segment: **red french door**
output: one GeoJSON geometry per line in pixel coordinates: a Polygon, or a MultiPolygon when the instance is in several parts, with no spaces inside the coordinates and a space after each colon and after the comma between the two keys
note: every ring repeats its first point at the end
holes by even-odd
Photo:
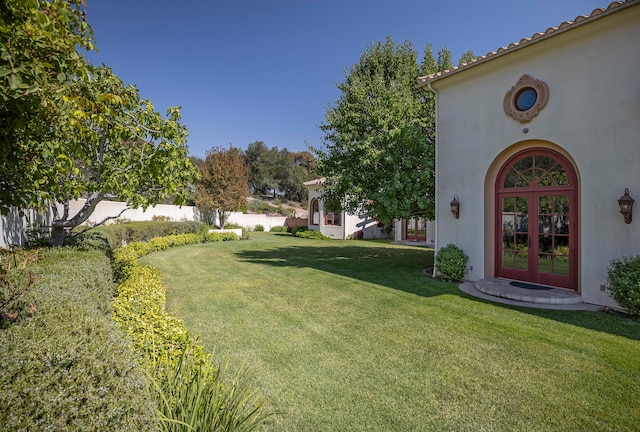
{"type": "Polygon", "coordinates": [[[415,216],[405,221],[405,239],[407,240],[426,241],[426,220],[423,218],[415,216]]]}
{"type": "Polygon", "coordinates": [[[525,151],[513,157],[503,166],[496,187],[496,276],[577,290],[577,273],[576,192],[576,176],[570,164],[559,154],[546,150],[539,149],[525,151]]]}

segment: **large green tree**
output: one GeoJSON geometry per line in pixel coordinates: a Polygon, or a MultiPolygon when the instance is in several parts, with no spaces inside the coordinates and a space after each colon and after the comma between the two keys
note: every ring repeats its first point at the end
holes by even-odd
{"type": "Polygon", "coordinates": [[[53,186],[57,180],[54,166],[49,165],[50,155],[58,153],[60,144],[51,138],[51,131],[61,122],[67,121],[67,115],[74,110],[75,99],[69,94],[72,81],[86,78],[88,73],[87,64],[80,51],[93,49],[93,37],[91,28],[84,20],[84,0],[3,0],[0,4],[0,173],[0,212],[6,214],[12,206],[21,208],[32,207],[42,204],[40,190],[53,186]]]}
{"type": "MultiPolygon", "coordinates": [[[[373,44],[362,53],[360,59],[345,75],[345,81],[337,85],[341,93],[340,99],[327,109],[321,128],[325,133],[323,149],[313,149],[319,160],[319,172],[327,178],[323,188],[323,198],[329,207],[335,209],[342,208],[351,212],[365,211],[371,216],[388,223],[393,220],[421,216],[429,219],[434,217],[435,165],[435,96],[417,89],[416,78],[420,75],[427,75],[452,68],[451,52],[445,47],[434,57],[431,45],[427,43],[421,65],[417,65],[417,54],[410,42],[395,44],[389,36],[385,41],[373,44]]],[[[464,59],[471,58],[473,54],[469,51],[463,55],[464,59]]]]}
{"type": "Polygon", "coordinates": [[[279,151],[277,147],[268,148],[263,141],[256,141],[248,145],[244,155],[245,164],[249,167],[249,184],[252,194],[259,195],[264,195],[272,193],[277,186],[277,183],[275,171],[279,160],[279,151]]]}
{"type": "Polygon", "coordinates": [[[220,228],[224,228],[230,213],[239,209],[245,204],[248,193],[248,169],[240,152],[237,148],[232,147],[228,149],[214,148],[208,151],[205,159],[198,167],[202,176],[196,186],[196,205],[205,220],[211,224],[216,218],[220,228]]]}
{"type": "Polygon", "coordinates": [[[313,179],[316,175],[315,171],[317,163],[315,158],[309,151],[291,152],[285,148],[279,152],[279,159],[275,167],[274,173],[278,189],[286,199],[294,201],[303,202],[307,200],[308,191],[303,184],[305,181],[313,179]]]}
{"type": "Polygon", "coordinates": [[[157,112],[150,101],[141,99],[137,87],[126,85],[107,67],[92,68],[91,78],[77,81],[72,84],[71,94],[76,100],[76,108],[65,122],[57,122],[51,133],[56,151],[42,156],[44,163],[54,167],[51,177],[54,181],[41,186],[39,197],[61,205],[62,212],[54,204],[54,217],[51,240],[53,244],[61,244],[66,232],[86,221],[101,200],[110,199],[126,202],[129,208],[147,207],[161,202],[169,196],[174,196],[176,203],[181,204],[188,195],[188,186],[197,177],[197,172],[189,160],[186,143],[187,133],[186,127],[180,123],[181,115],[178,107],[169,108],[164,116],[157,112]],[[69,200],[86,197],[85,205],[76,214],[70,214],[69,200]]]}
{"type": "Polygon", "coordinates": [[[416,80],[419,74],[416,52],[410,42],[395,44],[390,37],[384,42],[379,42],[368,47],[362,54],[359,61],[345,75],[345,80],[337,85],[341,93],[340,99],[327,109],[324,122],[321,127],[325,134],[324,149],[313,149],[318,156],[320,173],[328,178],[324,185],[323,198],[335,208],[339,202],[343,208],[351,212],[365,211],[371,216],[386,223],[398,218],[408,218],[415,215],[433,217],[434,163],[433,124],[427,111],[424,94],[417,89],[416,80]]]}

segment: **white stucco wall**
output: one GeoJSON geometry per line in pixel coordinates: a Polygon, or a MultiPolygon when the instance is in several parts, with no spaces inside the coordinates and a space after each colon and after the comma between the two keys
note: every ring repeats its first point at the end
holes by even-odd
{"type": "Polygon", "coordinates": [[[336,239],[346,239],[351,236],[355,237],[356,231],[363,230],[363,238],[369,239],[376,238],[385,238],[386,235],[382,229],[377,227],[377,221],[370,218],[365,214],[354,215],[343,212],[341,216],[342,220],[340,226],[332,226],[324,224],[324,218],[325,212],[324,203],[321,197],[320,185],[312,185],[307,187],[309,191],[308,195],[309,215],[309,229],[314,230],[319,230],[324,235],[336,239]],[[313,199],[318,199],[320,211],[318,224],[313,224],[313,217],[311,204],[313,199]]]}
{"type": "Polygon", "coordinates": [[[607,265],[612,258],[640,254],[640,81],[640,5],[630,8],[450,76],[432,84],[438,93],[436,249],[453,242],[458,245],[470,256],[468,279],[472,280],[493,275],[493,174],[490,168],[496,161],[530,145],[544,146],[564,152],[574,161],[579,179],[578,207],[579,288],[586,302],[612,306],[616,304],[599,288],[605,281],[607,265]],[[529,123],[522,124],[507,116],[503,110],[503,95],[525,74],[547,83],[550,96],[547,106],[529,123]],[[626,186],[637,202],[633,224],[625,224],[617,203],[626,186]],[[451,215],[449,203],[456,194],[461,204],[458,221],[451,215]]]}

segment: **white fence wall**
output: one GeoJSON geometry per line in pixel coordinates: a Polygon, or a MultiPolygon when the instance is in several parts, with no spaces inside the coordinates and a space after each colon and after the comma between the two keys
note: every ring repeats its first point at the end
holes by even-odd
{"type": "MultiPolygon", "coordinates": [[[[27,233],[31,228],[40,227],[46,230],[51,225],[53,218],[53,211],[37,212],[30,210],[25,211],[25,217],[20,217],[18,209],[12,209],[7,216],[0,216],[0,248],[7,248],[11,245],[23,246],[28,240],[27,233]]],[[[188,221],[199,220],[198,210],[193,206],[180,206],[159,204],[154,207],[150,207],[143,211],[141,208],[127,210],[118,218],[133,221],[151,221],[154,216],[164,216],[173,221],[188,221]]],[[[232,212],[228,220],[227,224],[236,224],[249,229],[254,229],[256,225],[261,225],[268,231],[275,226],[284,226],[286,218],[282,216],[274,216],[263,214],[245,214],[238,212],[232,212]]],[[[126,203],[110,201],[101,201],[87,221],[92,224],[100,223],[108,217],[116,216],[126,207],[126,203]]],[[[84,204],[86,200],[80,199],[70,203],[70,214],[75,214],[84,204]]],[[[113,220],[108,222],[113,224],[113,220]]]]}

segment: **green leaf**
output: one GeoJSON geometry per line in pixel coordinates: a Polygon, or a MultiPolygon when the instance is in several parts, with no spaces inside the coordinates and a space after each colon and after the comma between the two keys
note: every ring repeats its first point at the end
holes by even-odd
{"type": "Polygon", "coordinates": [[[11,90],[15,90],[19,87],[22,82],[22,81],[21,77],[17,74],[11,74],[8,79],[9,81],[9,86],[11,90]]]}
{"type": "Polygon", "coordinates": [[[64,72],[60,72],[57,76],[57,80],[62,83],[63,82],[66,80],[66,74],[64,72]]]}

